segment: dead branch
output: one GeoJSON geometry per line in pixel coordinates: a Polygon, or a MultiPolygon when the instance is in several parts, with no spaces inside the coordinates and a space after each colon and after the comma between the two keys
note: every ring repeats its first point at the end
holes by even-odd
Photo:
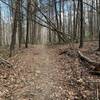
{"type": "Polygon", "coordinates": [[[6,60],[0,57],[0,65],[3,64],[5,66],[12,67],[13,65],[6,60]]]}
{"type": "Polygon", "coordinates": [[[93,66],[94,66],[93,72],[94,71],[95,72],[99,72],[100,74],[100,63],[93,60],[92,60],[84,55],[79,51],[78,50],[78,54],[80,58],[83,62],[86,62],[93,66]]]}
{"type": "Polygon", "coordinates": [[[59,55],[66,54],[68,52],[66,51],[62,51],[62,53],[61,51],[59,55]]]}

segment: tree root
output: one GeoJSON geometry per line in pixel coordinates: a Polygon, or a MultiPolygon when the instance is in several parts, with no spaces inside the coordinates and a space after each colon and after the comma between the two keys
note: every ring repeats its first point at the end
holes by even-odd
{"type": "Polygon", "coordinates": [[[84,62],[85,62],[89,64],[90,66],[88,67],[91,67],[92,71],[89,71],[95,74],[97,73],[100,74],[100,63],[93,60],[92,60],[86,56],[84,55],[79,51],[78,52],[79,57],[83,63],[84,62]],[[92,68],[92,66],[93,66],[93,67],[92,68]]]}

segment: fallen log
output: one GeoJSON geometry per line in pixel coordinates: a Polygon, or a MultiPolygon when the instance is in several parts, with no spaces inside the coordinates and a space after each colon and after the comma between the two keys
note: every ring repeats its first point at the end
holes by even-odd
{"type": "Polygon", "coordinates": [[[80,59],[84,62],[86,62],[93,66],[94,66],[94,68],[92,67],[93,68],[92,71],[93,72],[94,72],[98,73],[96,72],[100,73],[100,63],[93,60],[92,60],[86,56],[84,55],[79,51],[78,50],[78,55],[80,59]]]}
{"type": "Polygon", "coordinates": [[[12,67],[13,65],[6,60],[0,57],[0,65],[3,64],[5,66],[12,67]]]}
{"type": "Polygon", "coordinates": [[[66,54],[67,52],[68,51],[63,51],[58,55],[66,54]]]}

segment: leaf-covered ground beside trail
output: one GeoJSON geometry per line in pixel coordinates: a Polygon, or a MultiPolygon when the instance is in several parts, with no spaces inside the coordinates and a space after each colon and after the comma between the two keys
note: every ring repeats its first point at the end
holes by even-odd
{"type": "MultiPolygon", "coordinates": [[[[0,100],[97,100],[97,98],[100,98],[100,84],[94,82],[99,82],[100,80],[100,76],[92,75],[90,74],[88,68],[87,70],[86,65],[81,62],[78,58],[77,53],[78,48],[77,50],[78,45],[73,46],[75,47],[74,49],[70,47],[67,45],[59,45],[49,46],[33,45],[35,46],[31,46],[27,49],[22,50],[17,54],[11,58],[8,58],[9,62],[13,64],[13,68],[2,65],[0,65],[0,100]],[[60,55],[59,54],[64,51],[68,51],[64,54],[60,55]]],[[[80,50],[85,54],[85,55],[94,60],[100,62],[100,52],[94,51],[97,47],[97,43],[86,43],[83,49],[80,50]]]]}

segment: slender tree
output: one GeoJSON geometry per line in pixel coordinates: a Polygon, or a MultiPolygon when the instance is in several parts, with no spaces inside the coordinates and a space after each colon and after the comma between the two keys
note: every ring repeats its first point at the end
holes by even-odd
{"type": "Polygon", "coordinates": [[[81,16],[80,23],[81,21],[80,32],[80,43],[79,48],[82,48],[83,46],[83,0],[80,0],[80,10],[81,16]]]}
{"type": "Polygon", "coordinates": [[[25,47],[28,48],[29,38],[29,24],[30,12],[30,7],[31,1],[29,0],[27,0],[27,25],[26,38],[25,47]]]}
{"type": "Polygon", "coordinates": [[[19,39],[19,48],[21,48],[22,40],[22,33],[23,35],[22,30],[22,24],[23,20],[22,9],[22,0],[20,0],[19,5],[18,13],[19,11],[18,16],[18,27],[19,39]]]}
{"type": "Polygon", "coordinates": [[[98,15],[99,19],[99,32],[98,30],[99,34],[99,46],[98,50],[100,51],[100,0],[99,0],[99,4],[98,11],[99,17],[98,15]]]}
{"type": "Polygon", "coordinates": [[[16,0],[15,5],[15,10],[14,14],[13,23],[12,34],[10,48],[10,56],[12,56],[12,53],[15,47],[16,41],[16,35],[17,29],[17,25],[18,11],[20,3],[20,0],[16,0]]]}
{"type": "Polygon", "coordinates": [[[0,46],[2,46],[2,30],[1,19],[2,21],[1,16],[1,4],[0,6],[0,46]]]}

